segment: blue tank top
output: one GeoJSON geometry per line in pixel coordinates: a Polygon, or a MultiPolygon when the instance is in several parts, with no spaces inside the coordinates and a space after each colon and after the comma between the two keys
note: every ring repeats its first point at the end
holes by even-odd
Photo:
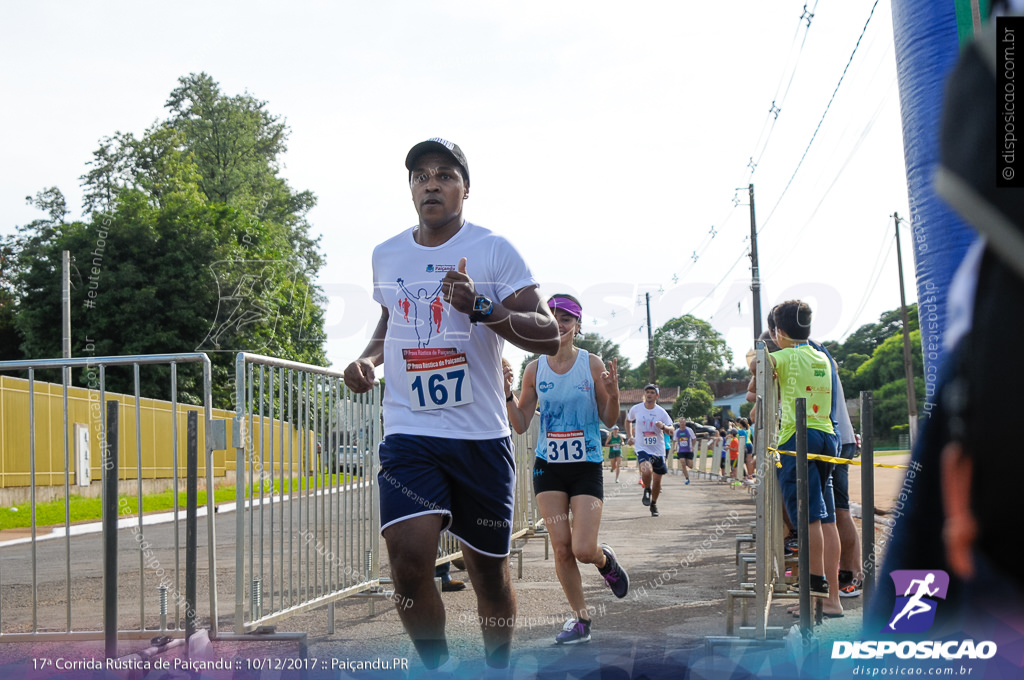
{"type": "Polygon", "coordinates": [[[549,367],[546,356],[541,356],[538,360],[536,383],[540,412],[540,427],[536,455],[550,463],[577,462],[592,462],[599,463],[603,461],[597,404],[587,351],[580,349],[576,360],[571,369],[564,375],[557,374],[549,367]]]}

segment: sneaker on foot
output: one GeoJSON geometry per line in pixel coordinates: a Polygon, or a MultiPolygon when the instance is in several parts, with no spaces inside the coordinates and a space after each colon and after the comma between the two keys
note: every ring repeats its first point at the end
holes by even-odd
{"type": "Polygon", "coordinates": [[[556,636],[556,644],[576,644],[589,642],[591,638],[590,631],[591,623],[582,621],[576,617],[567,621],[563,628],[563,631],[556,636]]]}
{"type": "Polygon", "coordinates": [[[628,591],[629,585],[629,579],[627,573],[618,562],[615,554],[612,548],[606,544],[602,544],[601,548],[607,558],[606,569],[603,574],[606,581],[615,596],[620,599],[625,597],[628,591]]]}
{"type": "Polygon", "coordinates": [[[642,502],[644,506],[651,506],[651,490],[646,488],[645,488],[643,493],[642,502]]]}
{"type": "Polygon", "coordinates": [[[854,579],[849,582],[843,582],[839,583],[839,596],[845,598],[850,598],[860,596],[862,583],[856,579],[854,579]]]}
{"type": "Polygon", "coordinates": [[[689,485],[690,483],[690,479],[687,477],[685,481],[685,485],[689,485]]]}
{"type": "Polygon", "coordinates": [[[660,516],[660,514],[655,503],[651,502],[650,509],[652,517],[656,517],[660,516]]]}

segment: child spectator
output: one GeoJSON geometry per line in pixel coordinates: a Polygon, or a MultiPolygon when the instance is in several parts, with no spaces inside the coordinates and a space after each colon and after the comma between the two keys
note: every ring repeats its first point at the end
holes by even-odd
{"type": "MultiPolygon", "coordinates": [[[[796,398],[805,397],[807,401],[807,448],[809,454],[837,455],[838,441],[831,422],[832,372],[828,357],[808,344],[812,314],[810,307],[802,301],[792,300],[781,304],[774,311],[776,341],[781,349],[771,354],[780,385],[782,418],[779,436],[779,451],[796,451],[796,398]]],[[[808,471],[809,505],[809,523],[808,530],[811,590],[829,595],[823,607],[825,617],[842,617],[844,612],[839,599],[838,573],[840,550],[839,536],[835,523],[834,499],[831,483],[831,464],[809,460],[808,471]]],[[[779,478],[787,511],[792,520],[797,520],[796,461],[794,456],[782,454],[779,478]]]]}
{"type": "Polygon", "coordinates": [[[739,448],[738,430],[734,429],[729,431],[728,447],[731,470],[735,470],[738,462],[739,448]]]}

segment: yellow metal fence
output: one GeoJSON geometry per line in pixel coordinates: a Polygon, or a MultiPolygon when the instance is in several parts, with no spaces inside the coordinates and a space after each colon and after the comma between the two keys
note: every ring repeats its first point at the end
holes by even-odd
{"type": "MultiPolygon", "coordinates": [[[[170,479],[174,477],[172,402],[145,398],[139,399],[139,413],[137,419],[135,396],[109,392],[104,397],[121,402],[118,434],[120,479],[137,479],[140,459],[142,480],[170,479]],[[137,422],[141,446],[137,448],[137,422]]],[[[0,488],[27,487],[30,483],[29,380],[0,375],[0,488]]],[[[63,385],[36,380],[34,384],[35,416],[36,486],[64,485],[65,461],[63,423],[63,385]]],[[[97,483],[101,478],[101,437],[103,413],[100,391],[79,387],[68,387],[68,424],[69,470],[72,480],[78,479],[78,432],[85,428],[89,450],[87,479],[97,483]]],[[[177,447],[178,477],[185,477],[186,444],[185,436],[188,411],[199,411],[199,441],[205,441],[205,424],[202,414],[202,407],[178,403],[176,410],[178,428],[177,447]]],[[[227,472],[235,469],[235,451],[228,425],[228,449],[213,451],[213,472],[215,477],[224,477],[227,472]]],[[[280,421],[254,416],[249,430],[258,438],[261,428],[268,436],[279,431],[280,421]]],[[[232,420],[235,412],[213,409],[212,419],[232,420]]],[[[200,456],[199,473],[201,478],[206,477],[206,460],[200,456]]],[[[300,435],[294,430],[293,446],[298,452],[300,435]]],[[[302,457],[295,455],[292,460],[298,462],[302,457]]],[[[273,467],[280,469],[280,461],[273,467]]]]}

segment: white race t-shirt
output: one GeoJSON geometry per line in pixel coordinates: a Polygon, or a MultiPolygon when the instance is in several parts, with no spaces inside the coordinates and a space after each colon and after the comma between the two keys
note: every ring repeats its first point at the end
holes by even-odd
{"type": "Polygon", "coordinates": [[[467,315],[453,309],[444,301],[440,285],[447,271],[456,270],[461,258],[467,257],[467,271],[478,293],[498,303],[516,291],[537,283],[519,253],[506,239],[467,221],[454,236],[441,246],[427,247],[415,243],[412,227],[376,247],[373,253],[374,299],[390,312],[384,348],[385,393],[383,403],[385,435],[395,433],[477,440],[500,438],[509,435],[500,358],[505,340],[482,325],[472,325],[467,315]]]}
{"type": "Polygon", "coordinates": [[[627,415],[627,420],[636,423],[634,427],[634,447],[636,451],[642,451],[651,455],[665,458],[664,433],[654,424],[658,421],[670,426],[672,422],[671,418],[662,406],[656,405],[649,410],[643,402],[632,406],[627,415]]]}

